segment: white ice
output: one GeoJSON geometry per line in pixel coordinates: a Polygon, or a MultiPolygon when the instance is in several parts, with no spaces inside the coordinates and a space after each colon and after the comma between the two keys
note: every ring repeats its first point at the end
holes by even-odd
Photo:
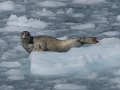
{"type": "Polygon", "coordinates": [[[95,24],[93,23],[87,23],[83,24],[80,24],[72,26],[71,25],[71,29],[80,30],[91,29],[95,29],[95,24]]]}
{"type": "Polygon", "coordinates": [[[119,32],[115,31],[110,31],[106,32],[102,33],[102,34],[107,36],[111,36],[111,37],[119,35],[119,32]]]}
{"type": "Polygon", "coordinates": [[[11,1],[7,1],[5,2],[1,2],[0,5],[0,11],[10,11],[14,9],[15,7],[15,3],[11,1]]]}
{"type": "Polygon", "coordinates": [[[23,71],[19,69],[11,69],[6,72],[4,73],[6,74],[8,79],[15,80],[20,80],[24,79],[23,71]]]}
{"type": "Polygon", "coordinates": [[[0,85],[0,90],[14,90],[14,87],[12,86],[2,85],[1,87],[0,85]]]}
{"type": "Polygon", "coordinates": [[[66,6],[66,4],[62,2],[58,1],[43,1],[45,2],[40,2],[38,5],[45,7],[57,7],[66,6]]]}
{"type": "MultiPolygon", "coordinates": [[[[49,52],[32,52],[30,56],[31,62],[31,73],[35,75],[64,75],[76,73],[81,73],[81,69],[83,71],[86,69],[88,69],[88,71],[94,71],[96,69],[103,69],[108,67],[112,67],[119,66],[120,60],[119,62],[120,56],[120,39],[116,38],[112,37],[114,38],[105,38],[101,40],[100,41],[98,44],[88,46],[88,47],[73,48],[69,51],[65,53],[49,52]]],[[[96,76],[96,74],[94,73],[92,74],[91,72],[91,77],[95,78],[96,76]]]]}
{"type": "Polygon", "coordinates": [[[9,68],[16,68],[21,67],[21,64],[19,62],[15,61],[10,62],[4,61],[3,60],[0,64],[0,67],[9,68]]]}
{"type": "Polygon", "coordinates": [[[73,3],[76,4],[97,4],[95,3],[105,2],[107,0],[73,0],[73,3]]]}
{"type": "Polygon", "coordinates": [[[66,14],[72,14],[74,12],[73,8],[70,8],[66,10],[66,14]]]}
{"type": "Polygon", "coordinates": [[[82,13],[74,13],[72,16],[76,18],[82,18],[86,16],[82,13]]]}
{"type": "Polygon", "coordinates": [[[28,19],[24,16],[17,17],[16,15],[11,15],[8,20],[7,25],[11,26],[15,26],[28,27],[36,28],[43,29],[46,27],[47,27],[48,24],[47,23],[40,20],[37,20],[32,18],[28,19]]]}
{"type": "Polygon", "coordinates": [[[119,15],[116,17],[119,22],[120,20],[120,15],[119,15]]]}
{"type": "Polygon", "coordinates": [[[2,54],[3,49],[4,51],[8,45],[8,43],[4,40],[0,39],[0,46],[1,48],[0,49],[2,54]]]}
{"type": "Polygon", "coordinates": [[[54,89],[57,90],[88,90],[86,86],[79,85],[73,84],[58,84],[54,86],[54,89]]]}
{"type": "Polygon", "coordinates": [[[51,11],[46,9],[47,8],[43,8],[42,11],[33,11],[33,14],[35,14],[39,16],[55,16],[56,14],[51,11]]]}
{"type": "Polygon", "coordinates": [[[0,11],[13,11],[11,10],[18,11],[25,11],[25,9],[24,5],[16,4],[15,2],[11,1],[4,1],[6,2],[1,2],[0,5],[0,11]]]}

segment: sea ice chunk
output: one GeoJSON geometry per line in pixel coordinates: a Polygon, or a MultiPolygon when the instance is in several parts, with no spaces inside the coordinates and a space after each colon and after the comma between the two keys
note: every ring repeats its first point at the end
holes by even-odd
{"type": "Polygon", "coordinates": [[[73,3],[76,4],[97,4],[95,3],[105,2],[107,0],[73,0],[73,3]]]}
{"type": "Polygon", "coordinates": [[[4,61],[0,63],[0,67],[12,68],[16,68],[21,66],[22,65],[18,62],[16,61],[10,62],[6,62],[4,61]]]}
{"type": "Polygon", "coordinates": [[[119,35],[119,32],[115,31],[110,31],[102,33],[103,35],[110,36],[115,36],[119,35]]]}
{"type": "Polygon", "coordinates": [[[10,11],[14,9],[15,7],[15,3],[11,1],[4,1],[6,2],[1,2],[0,5],[0,11],[10,11]]]}
{"type": "Polygon", "coordinates": [[[71,29],[81,30],[81,29],[85,30],[86,29],[95,29],[95,24],[93,23],[88,23],[84,24],[80,24],[72,26],[71,25],[71,29]]]}
{"type": "Polygon", "coordinates": [[[32,19],[28,19],[24,16],[17,17],[16,15],[11,15],[9,18],[8,23],[7,21],[7,25],[11,25],[10,26],[12,25],[26,27],[31,27],[35,28],[44,29],[48,24],[45,22],[31,18],[32,19]]]}
{"type": "Polygon", "coordinates": [[[45,8],[43,8],[42,11],[33,11],[34,14],[33,15],[35,14],[39,16],[55,16],[55,13],[51,12],[53,11],[48,10],[45,8]]]}
{"type": "Polygon", "coordinates": [[[88,90],[86,86],[79,85],[73,84],[58,84],[54,86],[54,89],[57,90],[88,90]]]}
{"type": "Polygon", "coordinates": [[[56,1],[46,1],[39,3],[40,6],[47,7],[55,7],[66,6],[66,4],[62,2],[56,1]]]}
{"type": "Polygon", "coordinates": [[[21,75],[23,72],[19,69],[11,69],[6,72],[4,73],[7,75],[21,75]]]}
{"type": "Polygon", "coordinates": [[[116,19],[120,21],[120,15],[119,15],[115,18],[118,18],[116,19]]]}

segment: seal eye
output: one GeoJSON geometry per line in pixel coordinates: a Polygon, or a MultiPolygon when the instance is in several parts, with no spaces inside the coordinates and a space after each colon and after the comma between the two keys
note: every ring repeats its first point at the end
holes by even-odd
{"type": "Polygon", "coordinates": [[[22,32],[21,35],[24,35],[24,32],[22,32]]]}

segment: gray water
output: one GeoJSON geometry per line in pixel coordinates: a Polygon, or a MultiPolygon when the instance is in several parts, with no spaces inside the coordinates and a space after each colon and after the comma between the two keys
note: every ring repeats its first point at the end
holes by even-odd
{"type": "MultiPolygon", "coordinates": [[[[117,21],[117,17],[120,13],[120,1],[118,0],[106,0],[106,2],[99,3],[95,4],[73,4],[72,0],[56,0],[62,2],[66,4],[67,5],[56,7],[51,7],[41,6],[37,4],[40,2],[45,0],[12,0],[15,4],[19,5],[23,5],[18,8],[15,7],[13,10],[4,11],[0,11],[0,42],[1,46],[0,51],[0,90],[55,90],[54,86],[58,84],[62,84],[66,83],[69,84],[82,85],[88,88],[86,89],[80,89],[83,90],[120,90],[120,87],[118,83],[112,82],[111,83],[110,79],[115,78],[119,80],[119,77],[114,76],[113,73],[114,71],[119,69],[118,67],[102,70],[97,72],[97,78],[89,79],[90,78],[80,77],[78,78],[73,75],[71,76],[49,77],[50,76],[36,76],[31,74],[30,71],[30,62],[29,55],[21,46],[19,36],[21,31],[28,30],[33,34],[31,35],[36,35],[43,34],[52,36],[57,37],[57,38],[66,36],[67,37],[83,37],[94,36],[98,37],[99,40],[103,38],[110,37],[114,37],[112,36],[119,38],[120,34],[110,35],[106,35],[103,33],[111,31],[118,32],[119,34],[119,30],[120,24],[118,19],[117,21]],[[36,20],[39,19],[44,22],[48,23],[50,24],[46,27],[42,29],[29,27],[15,26],[8,27],[7,23],[9,18],[12,15],[20,16],[24,16],[28,19],[32,18],[36,20]],[[70,27],[79,24],[84,24],[86,23],[93,23],[95,24],[95,28],[82,30],[75,30],[70,27]],[[35,12],[40,11],[44,8],[45,8],[50,11],[54,13],[54,14],[46,16],[44,16],[34,13],[35,12]],[[68,12],[66,11],[71,8],[74,11],[66,13],[68,12]],[[60,9],[64,13],[59,14],[60,9]],[[15,31],[11,31],[11,29],[15,29],[15,31]],[[75,14],[77,14],[80,16],[75,16],[75,14]],[[5,63],[4,65],[4,62],[8,62],[7,64],[5,63]],[[13,65],[10,65],[10,61],[11,63],[13,65]]],[[[0,0],[0,2],[6,1],[8,0],[0,0]]]]}

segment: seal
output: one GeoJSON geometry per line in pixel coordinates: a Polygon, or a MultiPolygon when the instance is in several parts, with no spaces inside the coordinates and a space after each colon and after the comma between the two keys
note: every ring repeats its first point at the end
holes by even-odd
{"type": "Polygon", "coordinates": [[[96,37],[90,37],[78,38],[74,38],[62,40],[60,40],[54,37],[48,36],[43,35],[39,36],[32,37],[30,33],[27,31],[23,31],[21,34],[21,42],[24,49],[29,53],[31,53],[33,51],[48,51],[61,52],[65,52],[69,51],[72,47],[79,47],[85,44],[95,44],[99,42],[97,40],[96,37]]]}
{"type": "Polygon", "coordinates": [[[21,32],[20,38],[21,42],[22,45],[25,50],[29,53],[31,53],[33,48],[33,38],[29,32],[28,31],[25,31],[21,32]]]}

